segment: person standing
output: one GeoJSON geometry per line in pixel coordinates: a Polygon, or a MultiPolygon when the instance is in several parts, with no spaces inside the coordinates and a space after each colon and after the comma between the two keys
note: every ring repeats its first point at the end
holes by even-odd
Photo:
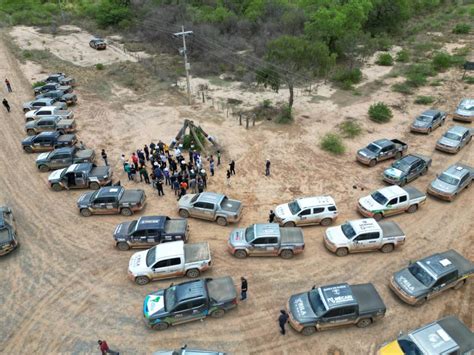
{"type": "Polygon", "coordinates": [[[110,354],[119,355],[119,352],[114,351],[110,349],[106,341],[104,340],[98,340],[99,348],[100,352],[101,350],[102,355],[110,354]]]}
{"type": "Polygon", "coordinates": [[[214,161],[212,158],[210,161],[210,170],[211,176],[215,176],[214,175],[215,170],[214,161]]]}
{"type": "Polygon", "coordinates": [[[143,165],[142,165],[139,170],[140,177],[140,181],[142,181],[144,180],[146,184],[150,184],[149,176],[145,166],[143,165]]]}
{"type": "Polygon", "coordinates": [[[270,169],[271,163],[269,159],[266,160],[266,165],[265,176],[270,176],[270,169]]]}
{"type": "Polygon", "coordinates": [[[275,214],[273,210],[270,210],[268,221],[269,223],[273,223],[274,222],[275,214]]]}
{"type": "Polygon", "coordinates": [[[227,186],[229,186],[230,188],[231,184],[230,182],[231,174],[229,170],[228,170],[227,169],[226,176],[227,182],[227,186]]]}
{"type": "Polygon", "coordinates": [[[143,149],[145,156],[145,157],[147,161],[151,160],[149,158],[150,154],[148,146],[145,144],[143,149]]]}
{"type": "Polygon", "coordinates": [[[78,149],[81,150],[85,150],[86,148],[85,144],[82,142],[84,141],[80,141],[78,145],[78,149]]]}
{"type": "Polygon", "coordinates": [[[129,163],[127,161],[124,165],[124,170],[127,174],[128,175],[128,179],[129,181],[133,180],[132,174],[131,171],[131,167],[129,163]]]}
{"type": "Polygon", "coordinates": [[[221,165],[221,155],[220,150],[217,150],[217,166],[221,165]]]}
{"type": "Polygon", "coordinates": [[[5,82],[6,86],[9,93],[13,92],[12,91],[12,89],[11,84],[7,78],[6,77],[5,82]]]}
{"type": "Polygon", "coordinates": [[[235,161],[233,160],[232,159],[229,165],[229,170],[232,175],[233,175],[237,174],[235,172],[235,161]]]}
{"type": "Polygon", "coordinates": [[[10,112],[11,109],[9,104],[7,100],[6,99],[5,97],[2,102],[3,106],[6,108],[7,112],[10,112]]]}
{"type": "Polygon", "coordinates": [[[133,164],[135,168],[135,170],[138,170],[138,162],[139,160],[135,152],[133,152],[131,156],[131,159],[133,164]]]}
{"type": "Polygon", "coordinates": [[[240,300],[242,301],[247,299],[248,284],[247,280],[243,277],[241,277],[241,296],[240,300]]]}
{"type": "Polygon", "coordinates": [[[103,160],[104,160],[105,165],[108,166],[107,153],[106,155],[105,149],[102,149],[101,155],[103,160]]]}
{"type": "Polygon", "coordinates": [[[205,187],[203,180],[200,176],[197,181],[197,184],[198,192],[201,193],[204,191],[204,187],[205,187]]]}
{"type": "Polygon", "coordinates": [[[158,179],[156,183],[156,187],[158,192],[158,196],[164,196],[163,185],[163,180],[159,179],[158,179]]]}
{"type": "Polygon", "coordinates": [[[288,321],[289,317],[288,313],[284,310],[280,310],[280,314],[278,320],[280,328],[280,333],[283,335],[287,334],[286,333],[285,329],[285,325],[288,321]]]}

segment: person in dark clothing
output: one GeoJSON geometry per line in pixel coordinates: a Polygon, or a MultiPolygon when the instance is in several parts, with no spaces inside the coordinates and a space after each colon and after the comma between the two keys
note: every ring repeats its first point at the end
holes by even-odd
{"type": "Polygon", "coordinates": [[[198,192],[201,193],[204,191],[204,183],[202,178],[199,178],[197,182],[198,192]]]}
{"type": "Polygon", "coordinates": [[[217,152],[217,166],[221,165],[221,154],[219,149],[217,152]]]}
{"type": "Polygon", "coordinates": [[[246,300],[247,298],[248,285],[247,280],[243,277],[241,277],[241,296],[240,300],[246,300]]]}
{"type": "Polygon", "coordinates": [[[179,190],[180,186],[179,188],[180,185],[178,181],[179,180],[175,180],[173,183],[172,187],[175,193],[175,195],[178,195],[179,190]]]}
{"type": "Polygon", "coordinates": [[[149,146],[151,153],[152,154],[154,153],[156,146],[152,141],[149,146]]]}
{"type": "Polygon", "coordinates": [[[163,181],[164,180],[158,179],[156,185],[156,187],[158,192],[158,196],[164,196],[163,185],[163,181]]]}
{"type": "Polygon", "coordinates": [[[280,328],[280,333],[283,335],[287,334],[286,333],[285,329],[285,325],[288,321],[289,317],[288,313],[284,310],[280,310],[280,314],[278,320],[280,328]]]}
{"type": "Polygon", "coordinates": [[[194,153],[192,149],[189,149],[189,160],[192,165],[193,163],[193,159],[194,153]]]}
{"type": "Polygon", "coordinates": [[[119,355],[119,352],[114,351],[110,349],[106,341],[104,340],[98,340],[99,348],[100,352],[101,350],[102,355],[111,354],[115,355],[119,355]]]}
{"type": "Polygon", "coordinates": [[[11,84],[8,79],[5,79],[5,83],[8,91],[10,94],[12,91],[12,89],[11,84]]]}
{"type": "Polygon", "coordinates": [[[227,186],[231,186],[230,180],[231,174],[229,170],[227,170],[226,174],[227,186]]]}
{"type": "Polygon", "coordinates": [[[236,161],[232,160],[229,165],[229,170],[232,175],[233,175],[237,174],[235,172],[235,162],[236,161]]]}
{"type": "Polygon", "coordinates": [[[145,144],[143,149],[145,156],[145,157],[147,161],[151,160],[149,158],[150,154],[148,146],[145,144]]]}
{"type": "Polygon", "coordinates": [[[105,149],[102,149],[101,155],[103,160],[104,160],[105,165],[108,166],[107,153],[106,155],[105,149]]]}
{"type": "Polygon", "coordinates": [[[273,210],[270,210],[268,221],[269,223],[273,223],[274,222],[275,214],[273,210]]]}
{"type": "Polygon", "coordinates": [[[271,163],[269,159],[266,160],[266,165],[265,176],[270,176],[270,167],[271,163]]]}
{"type": "Polygon", "coordinates": [[[141,166],[141,168],[139,170],[140,177],[140,181],[146,180],[145,181],[146,184],[150,184],[149,176],[145,166],[141,166]]]}
{"type": "Polygon", "coordinates": [[[135,177],[137,172],[137,168],[136,170],[135,165],[131,165],[130,168],[130,174],[131,180],[135,181],[135,177]]]}
{"type": "Polygon", "coordinates": [[[214,176],[215,171],[214,160],[211,160],[210,163],[210,170],[211,176],[214,176]]]}
{"type": "Polygon", "coordinates": [[[6,108],[7,112],[10,112],[11,109],[9,104],[7,100],[6,99],[5,97],[2,102],[3,106],[6,108]]]}

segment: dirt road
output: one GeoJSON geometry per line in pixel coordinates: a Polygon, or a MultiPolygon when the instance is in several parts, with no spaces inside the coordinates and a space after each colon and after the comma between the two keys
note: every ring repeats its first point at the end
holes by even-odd
{"type": "MultiPolygon", "coordinates": [[[[448,314],[458,315],[472,329],[473,283],[458,291],[451,291],[419,308],[410,307],[397,300],[387,287],[390,275],[409,261],[437,251],[454,248],[473,260],[474,198],[472,190],[464,193],[453,203],[449,204],[430,198],[416,214],[393,217],[408,235],[405,246],[391,254],[369,253],[339,258],[327,252],[322,244],[323,227],[305,227],[306,250],[303,256],[290,260],[271,258],[234,259],[226,251],[226,239],[232,227],[224,227],[191,219],[191,241],[210,241],[214,265],[208,276],[231,275],[236,282],[243,274],[249,279],[249,299],[222,319],[190,323],[159,333],[146,328],[142,320],[142,303],[145,295],[160,287],[167,286],[171,281],[157,282],[140,288],[127,279],[128,260],[132,252],[119,252],[114,248],[111,235],[115,225],[123,220],[121,216],[81,218],[74,203],[81,192],[51,192],[46,185],[47,174],[39,174],[34,165],[35,156],[21,152],[24,118],[20,109],[22,102],[31,99],[31,86],[22,74],[19,64],[0,41],[0,78],[9,77],[15,93],[7,95],[13,109],[12,113],[0,112],[0,202],[10,204],[15,211],[21,248],[0,260],[2,283],[0,291],[0,326],[1,352],[6,354],[41,353],[96,353],[97,339],[107,339],[110,346],[125,354],[149,353],[157,349],[175,348],[185,343],[195,347],[217,349],[231,353],[314,354],[334,353],[355,354],[373,353],[377,346],[396,337],[399,331],[414,328],[448,314]],[[385,319],[365,329],[347,328],[329,331],[306,338],[290,330],[286,336],[279,335],[276,318],[291,294],[307,290],[312,286],[340,282],[358,283],[373,282],[383,297],[388,309],[385,319]]],[[[219,168],[215,178],[211,178],[210,189],[244,200],[245,210],[240,226],[266,220],[269,208],[295,197],[313,194],[332,194],[341,213],[339,222],[359,217],[355,210],[357,199],[382,185],[380,175],[387,162],[372,168],[362,167],[353,160],[357,148],[378,137],[397,137],[407,141],[411,151],[433,155],[433,165],[428,174],[412,183],[423,191],[432,178],[445,167],[461,159],[474,165],[473,143],[456,156],[433,152],[434,144],[445,129],[436,130],[431,136],[412,135],[407,132],[408,122],[420,107],[408,106],[387,125],[364,124],[371,132],[349,143],[349,151],[338,159],[319,151],[316,138],[343,120],[335,105],[325,111],[304,111],[308,107],[301,107],[299,113],[308,115],[310,119],[299,118],[293,126],[261,127],[246,131],[232,120],[220,119],[204,108],[170,107],[138,102],[122,105],[128,98],[122,93],[112,102],[102,102],[79,87],[77,91],[80,103],[75,110],[81,139],[97,150],[105,147],[115,167],[115,175],[124,178],[117,161],[121,152],[128,153],[153,139],[171,140],[186,117],[197,120],[226,147],[225,165],[231,157],[237,161],[237,174],[230,188],[225,187],[224,167],[219,168]],[[264,160],[272,159],[272,177],[264,178],[264,160]]],[[[150,200],[143,214],[165,214],[176,216],[176,201],[168,190],[161,200],[146,186],[150,200]]],[[[346,112],[364,112],[372,101],[383,99],[392,103],[401,100],[387,89],[382,89],[369,98],[362,99],[352,106],[342,108],[346,112]]],[[[438,93],[444,97],[443,108],[452,109],[462,95],[468,94],[454,79],[438,93]]]]}

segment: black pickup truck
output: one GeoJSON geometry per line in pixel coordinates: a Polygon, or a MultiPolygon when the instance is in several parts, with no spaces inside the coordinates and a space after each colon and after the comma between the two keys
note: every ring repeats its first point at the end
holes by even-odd
{"type": "Polygon", "coordinates": [[[370,283],[366,284],[350,285],[346,283],[331,285],[315,288],[309,291],[291,296],[288,302],[287,307],[289,315],[289,323],[295,330],[305,335],[310,335],[320,330],[356,324],[360,328],[369,326],[371,323],[384,317],[386,308],[380,296],[374,286],[370,283]]]}
{"type": "Polygon", "coordinates": [[[77,95],[76,95],[72,93],[67,93],[61,90],[52,90],[36,96],[36,99],[47,98],[55,99],[68,105],[73,105],[77,103],[77,95]]]}
{"type": "Polygon", "coordinates": [[[131,248],[147,248],[165,242],[181,240],[185,242],[188,240],[189,232],[189,227],[186,219],[172,219],[166,216],[145,216],[136,220],[123,222],[117,225],[113,235],[116,245],[119,250],[127,250],[131,248]]]}
{"type": "Polygon", "coordinates": [[[62,135],[59,131],[53,131],[51,132],[42,132],[37,135],[33,136],[29,136],[22,141],[22,147],[25,152],[30,153],[42,151],[50,151],[58,148],[67,147],[72,147],[77,143],[77,139],[75,134],[66,134],[62,135]]]}
{"type": "Polygon", "coordinates": [[[50,170],[57,169],[65,168],[73,164],[84,163],[93,163],[95,159],[95,154],[94,150],[90,149],[80,149],[75,146],[73,147],[66,147],[60,148],[48,153],[40,153],[36,160],[36,165],[38,169],[42,172],[46,172],[50,170]]]}

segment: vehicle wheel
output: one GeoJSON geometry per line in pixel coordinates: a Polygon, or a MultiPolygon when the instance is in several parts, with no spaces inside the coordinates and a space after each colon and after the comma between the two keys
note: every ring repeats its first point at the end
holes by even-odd
{"type": "Polygon", "coordinates": [[[383,217],[382,213],[375,213],[373,217],[376,221],[380,221],[383,217]]]}
{"type": "Polygon", "coordinates": [[[358,321],[356,325],[360,328],[364,328],[368,326],[372,323],[372,320],[369,318],[364,318],[366,319],[362,319],[358,321]]]}
{"type": "Polygon", "coordinates": [[[223,217],[218,217],[217,220],[216,219],[218,225],[222,226],[226,226],[227,224],[227,220],[223,217]]]}
{"type": "Polygon", "coordinates": [[[41,165],[37,168],[42,172],[45,172],[49,171],[49,167],[45,165],[41,165]]]}
{"type": "Polygon", "coordinates": [[[405,179],[401,180],[399,187],[400,185],[401,187],[405,185],[406,185],[407,181],[406,177],[405,179]]]}
{"type": "Polygon", "coordinates": [[[165,330],[169,328],[169,324],[164,322],[160,322],[158,323],[153,325],[152,328],[152,329],[160,331],[165,330]]]}
{"type": "Polygon", "coordinates": [[[348,255],[348,249],[346,248],[338,248],[336,251],[336,255],[340,257],[342,257],[348,255]]]}
{"type": "Polygon", "coordinates": [[[33,153],[33,151],[32,147],[29,146],[25,146],[24,149],[25,152],[29,153],[33,153]]]}
{"type": "Polygon", "coordinates": [[[280,256],[284,259],[291,259],[293,256],[293,251],[288,249],[285,249],[281,251],[280,256]]]}
{"type": "Polygon", "coordinates": [[[29,118],[26,118],[26,122],[30,122],[35,120],[31,117],[27,117],[29,118]]]}
{"type": "Polygon", "coordinates": [[[31,136],[35,135],[35,131],[32,129],[28,129],[26,133],[27,133],[28,136],[31,136]]]}
{"type": "Polygon", "coordinates": [[[428,130],[428,134],[432,132],[432,128],[430,127],[428,130]]]}
{"type": "Polygon", "coordinates": [[[225,312],[223,309],[218,309],[214,310],[211,314],[210,313],[211,317],[216,318],[222,318],[220,317],[224,316],[225,312]]]}
{"type": "Polygon", "coordinates": [[[139,276],[135,278],[135,283],[138,285],[145,285],[149,283],[150,281],[150,279],[146,276],[139,276]]]}
{"type": "Polygon", "coordinates": [[[426,297],[425,297],[421,299],[414,305],[417,306],[421,306],[426,303],[427,299],[426,297]]]}
{"type": "Polygon", "coordinates": [[[129,208],[122,208],[120,212],[122,214],[120,215],[127,216],[131,216],[133,213],[131,209],[129,208]]]}
{"type": "Polygon", "coordinates": [[[426,174],[428,169],[428,167],[425,167],[422,171],[420,175],[422,176],[426,174]]]}
{"type": "Polygon", "coordinates": [[[304,327],[301,333],[302,334],[306,336],[309,336],[315,333],[317,328],[309,326],[311,327],[304,327]]]}
{"type": "Polygon", "coordinates": [[[245,250],[236,250],[234,254],[235,257],[241,259],[243,259],[247,257],[247,254],[245,250]]]}
{"type": "Polygon", "coordinates": [[[331,225],[333,221],[332,220],[331,218],[323,218],[325,219],[321,220],[320,225],[323,226],[327,226],[331,225]]]}
{"type": "Polygon", "coordinates": [[[24,108],[23,111],[25,113],[29,112],[30,110],[26,108],[24,108]]]}
{"type": "Polygon", "coordinates": [[[131,247],[127,244],[129,243],[123,242],[118,242],[116,246],[119,250],[124,251],[131,249],[129,248],[131,247]]]}
{"type": "Polygon", "coordinates": [[[417,211],[418,207],[418,205],[417,204],[413,204],[415,205],[411,205],[408,209],[407,212],[409,213],[413,213],[417,211]]]}
{"type": "Polygon", "coordinates": [[[457,290],[464,286],[466,282],[466,279],[460,281],[452,288],[455,290],[457,290]]]}
{"type": "Polygon", "coordinates": [[[402,157],[402,153],[401,152],[397,152],[395,156],[396,159],[400,159],[402,157]]]}
{"type": "Polygon", "coordinates": [[[386,253],[392,252],[394,249],[394,245],[392,244],[386,244],[381,248],[381,252],[386,253]]]}
{"type": "Polygon", "coordinates": [[[372,167],[376,165],[377,161],[374,159],[373,159],[369,162],[369,166],[372,167]]]}
{"type": "Polygon", "coordinates": [[[89,185],[89,188],[93,190],[98,190],[100,187],[99,183],[95,182],[91,182],[89,185]]]}
{"type": "Polygon", "coordinates": [[[460,151],[460,147],[458,146],[456,149],[456,153],[460,151]]]}
{"type": "Polygon", "coordinates": [[[61,191],[62,189],[61,185],[57,183],[55,183],[52,185],[52,189],[57,192],[61,191]]]}
{"type": "Polygon", "coordinates": [[[284,223],[283,227],[294,227],[297,225],[293,222],[292,221],[284,223]]]}
{"type": "Polygon", "coordinates": [[[92,215],[92,212],[88,209],[85,208],[80,210],[80,214],[84,217],[88,217],[92,215]]]}
{"type": "Polygon", "coordinates": [[[186,276],[190,278],[195,278],[199,277],[200,273],[201,272],[197,269],[191,269],[186,272],[186,276]]]}
{"type": "Polygon", "coordinates": [[[184,218],[188,218],[189,216],[189,212],[187,210],[181,209],[180,211],[179,209],[179,213],[180,217],[184,218]]]}

